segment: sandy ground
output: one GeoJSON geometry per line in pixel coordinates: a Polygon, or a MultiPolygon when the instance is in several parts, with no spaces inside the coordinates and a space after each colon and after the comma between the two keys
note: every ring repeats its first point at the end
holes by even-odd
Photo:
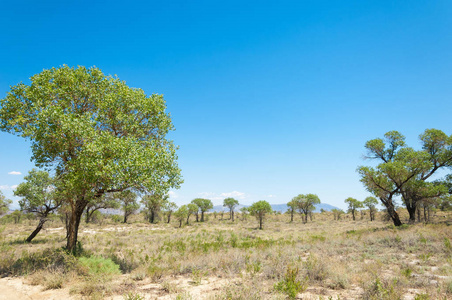
{"type": "Polygon", "coordinates": [[[43,288],[40,286],[34,286],[28,285],[24,283],[23,278],[0,278],[0,300],[23,300],[21,299],[43,300],[45,299],[54,300],[71,299],[68,289],[52,290],[43,291],[43,288]]]}

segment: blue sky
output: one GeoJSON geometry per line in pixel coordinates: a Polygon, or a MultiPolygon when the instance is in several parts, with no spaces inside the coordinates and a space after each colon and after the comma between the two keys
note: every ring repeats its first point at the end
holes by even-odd
{"type": "MultiPolygon", "coordinates": [[[[47,68],[69,65],[97,66],[107,74],[116,74],[130,86],[142,88],[147,94],[156,93],[164,95],[176,129],[170,136],[179,146],[179,163],[185,182],[180,189],[171,192],[173,200],[180,205],[200,196],[212,199],[218,205],[226,196],[234,196],[244,205],[262,199],[274,203],[286,203],[299,193],[317,193],[322,202],[345,208],[343,201],[348,197],[365,198],[368,194],[359,181],[356,166],[371,163],[363,160],[365,142],[390,130],[398,130],[406,136],[409,144],[419,148],[417,136],[427,128],[438,128],[450,135],[452,100],[452,2],[444,1],[138,1],[18,1],[1,2],[0,35],[0,99],[5,96],[10,87],[47,68]]],[[[13,199],[12,190],[33,166],[29,144],[20,138],[0,132],[0,187],[3,193],[13,199]]]]}

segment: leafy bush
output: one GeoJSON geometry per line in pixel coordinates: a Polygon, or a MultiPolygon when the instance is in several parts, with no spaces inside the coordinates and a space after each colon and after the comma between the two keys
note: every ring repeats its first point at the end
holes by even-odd
{"type": "Polygon", "coordinates": [[[79,260],[82,266],[86,268],[89,274],[92,275],[111,276],[117,274],[121,274],[119,267],[119,265],[115,264],[112,260],[97,256],[92,256],[90,257],[80,257],[79,260]]]}
{"type": "Polygon", "coordinates": [[[285,276],[282,280],[275,284],[274,288],[278,291],[284,293],[291,299],[296,299],[297,294],[302,292],[307,289],[307,278],[303,281],[297,280],[298,273],[299,271],[298,267],[292,268],[288,265],[285,276]]]}

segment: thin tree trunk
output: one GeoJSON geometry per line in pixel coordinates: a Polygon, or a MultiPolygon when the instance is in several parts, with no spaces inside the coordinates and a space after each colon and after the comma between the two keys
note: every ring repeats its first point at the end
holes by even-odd
{"type": "Polygon", "coordinates": [[[31,242],[34,237],[39,233],[42,228],[44,224],[47,220],[46,217],[41,217],[40,221],[39,222],[37,227],[36,228],[30,235],[26,240],[26,242],[31,242]]]}

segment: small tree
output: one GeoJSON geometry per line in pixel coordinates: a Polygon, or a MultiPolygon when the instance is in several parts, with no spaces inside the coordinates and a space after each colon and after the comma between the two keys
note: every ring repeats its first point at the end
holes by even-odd
{"type": "Polygon", "coordinates": [[[291,201],[287,203],[288,209],[288,213],[290,213],[291,218],[290,222],[293,222],[294,214],[296,210],[298,207],[298,202],[295,196],[291,201]]]}
{"type": "Polygon", "coordinates": [[[248,209],[251,215],[256,217],[259,221],[259,229],[262,230],[263,228],[263,222],[266,214],[271,213],[272,209],[270,205],[267,201],[263,200],[262,200],[252,204],[248,209]]]}
{"type": "Polygon", "coordinates": [[[192,199],[192,203],[197,205],[199,209],[201,212],[201,222],[204,222],[204,213],[210,209],[214,208],[213,207],[213,203],[209,199],[197,198],[193,200],[192,199]]]}
{"type": "Polygon", "coordinates": [[[30,243],[34,237],[39,233],[47,219],[48,215],[55,210],[61,205],[62,201],[57,195],[54,184],[55,182],[46,171],[40,171],[36,169],[32,169],[24,178],[25,182],[19,184],[14,193],[16,196],[23,197],[19,201],[20,207],[22,211],[33,213],[39,217],[39,222],[36,228],[25,241],[30,243]]]}
{"type": "Polygon", "coordinates": [[[155,223],[162,209],[166,204],[168,201],[169,196],[167,195],[162,196],[156,193],[152,193],[154,194],[148,194],[144,196],[143,196],[141,201],[145,207],[145,214],[147,218],[150,223],[155,223]]]}
{"type": "Polygon", "coordinates": [[[197,218],[198,214],[198,207],[197,205],[193,203],[189,203],[187,206],[188,211],[187,216],[186,224],[189,225],[189,219],[192,214],[196,215],[197,218]]]}
{"type": "Polygon", "coordinates": [[[137,194],[130,190],[127,190],[117,193],[116,197],[118,198],[121,203],[121,206],[124,213],[124,218],[123,223],[127,223],[127,221],[128,217],[134,213],[135,213],[135,211],[139,209],[140,205],[137,201],[137,194]]]}
{"type": "Polygon", "coordinates": [[[3,195],[1,191],[0,192],[0,215],[2,215],[9,211],[9,207],[12,202],[12,200],[8,199],[3,195]]]}
{"type": "MultiPolygon", "coordinates": [[[[296,201],[298,209],[301,214],[304,214],[304,223],[307,223],[307,219],[309,214],[314,210],[315,210],[315,204],[319,204],[321,203],[319,197],[315,194],[309,194],[303,195],[301,194],[295,197],[294,197],[292,201],[296,201]]],[[[312,222],[312,217],[311,220],[312,222]]]]}
{"type": "Polygon", "coordinates": [[[370,219],[371,221],[375,220],[375,215],[377,211],[376,205],[378,204],[378,200],[374,197],[370,197],[372,196],[365,198],[364,202],[363,200],[363,205],[367,207],[369,210],[370,219]]]}
{"type": "Polygon", "coordinates": [[[351,197],[348,197],[344,202],[348,204],[348,212],[351,212],[353,220],[355,220],[355,213],[358,209],[363,207],[363,203],[356,199],[351,197]]]}
{"type": "Polygon", "coordinates": [[[166,215],[167,219],[167,223],[170,223],[172,213],[177,209],[177,207],[176,203],[167,201],[163,207],[164,214],[166,215]]]}
{"type": "Polygon", "coordinates": [[[234,223],[234,208],[239,205],[239,201],[233,198],[225,198],[224,201],[223,205],[224,207],[228,207],[230,211],[230,218],[234,223]]]}
{"type": "Polygon", "coordinates": [[[332,209],[331,211],[333,212],[334,220],[340,220],[341,218],[341,216],[344,212],[342,210],[338,209],[332,209]]]}
{"type": "Polygon", "coordinates": [[[246,220],[249,212],[248,207],[243,207],[240,209],[242,216],[242,220],[246,220]]]}
{"type": "MultiPolygon", "coordinates": [[[[189,210],[187,205],[182,205],[179,209],[174,212],[174,215],[179,222],[179,228],[182,227],[182,223],[189,215],[189,210]]],[[[188,218],[187,220],[187,225],[188,223],[188,218]]]]}

